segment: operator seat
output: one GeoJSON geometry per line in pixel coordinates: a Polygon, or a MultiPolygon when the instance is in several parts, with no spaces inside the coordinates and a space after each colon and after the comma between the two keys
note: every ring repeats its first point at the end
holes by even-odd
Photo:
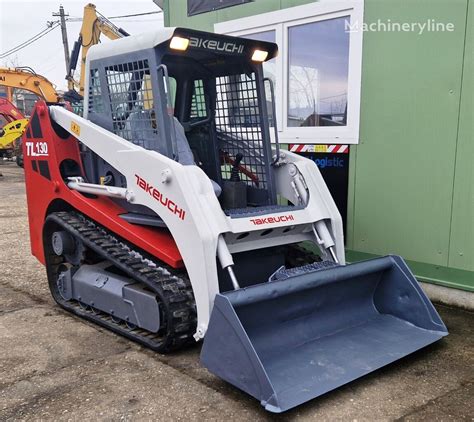
{"type": "MultiPolygon", "coordinates": [[[[146,149],[153,150],[158,150],[157,135],[157,130],[152,127],[152,116],[150,110],[145,110],[140,108],[140,109],[130,113],[127,119],[124,130],[124,135],[127,135],[127,131],[131,136],[131,142],[146,149]]],[[[127,139],[129,137],[121,135],[127,139]]]]}
{"type": "MultiPolygon", "coordinates": [[[[162,144],[158,138],[158,133],[156,129],[152,127],[152,118],[150,110],[140,110],[130,113],[125,126],[125,133],[130,133],[131,137],[131,142],[146,149],[159,151],[159,146],[162,144]]],[[[173,122],[171,130],[174,130],[176,140],[178,157],[178,162],[184,165],[196,165],[193,153],[190,147],[183,127],[177,118],[173,116],[173,122]]],[[[217,197],[219,197],[222,191],[221,187],[217,183],[211,179],[212,186],[217,197]]],[[[129,137],[123,136],[127,139],[129,137]]]]}
{"type": "MultiPolygon", "coordinates": [[[[178,161],[179,162],[184,165],[196,165],[193,153],[191,149],[188,141],[185,134],[184,128],[177,118],[173,116],[173,124],[177,143],[178,161]]],[[[222,192],[222,188],[214,180],[210,179],[213,186],[214,192],[218,198],[222,192]]]]}

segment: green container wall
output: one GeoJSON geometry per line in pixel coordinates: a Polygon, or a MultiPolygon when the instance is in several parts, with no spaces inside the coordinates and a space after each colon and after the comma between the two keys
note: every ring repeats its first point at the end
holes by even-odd
{"type": "MultiPolygon", "coordinates": [[[[454,32],[426,32],[421,35],[411,32],[365,32],[364,38],[360,127],[360,145],[351,148],[347,242],[348,259],[356,260],[375,254],[399,254],[407,259],[420,279],[448,286],[474,291],[474,165],[473,110],[474,0],[365,0],[365,23],[389,19],[393,22],[424,22],[428,19],[455,24],[454,32]]],[[[165,4],[165,23],[170,26],[181,26],[212,31],[215,23],[313,2],[301,0],[261,0],[191,17],[187,17],[187,0],[167,0],[165,4]]]]}
{"type": "Polygon", "coordinates": [[[470,0],[469,4],[465,42],[464,61],[459,120],[453,194],[450,246],[448,266],[462,268],[473,271],[474,267],[474,159],[474,111],[473,107],[474,85],[474,1],[470,0]]]}

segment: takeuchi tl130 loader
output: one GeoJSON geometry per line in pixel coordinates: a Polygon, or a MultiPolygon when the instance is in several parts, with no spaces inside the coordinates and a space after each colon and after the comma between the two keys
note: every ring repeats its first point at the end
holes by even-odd
{"type": "Polygon", "coordinates": [[[279,149],[275,124],[270,125],[274,101],[271,81],[264,78],[262,63],[278,54],[276,44],[179,28],[167,28],[153,33],[132,36],[92,47],[87,56],[84,118],[75,115],[60,104],[38,102],[23,141],[32,253],[45,265],[51,292],[59,306],[163,354],[203,339],[201,363],[213,373],[258,399],[269,412],[282,412],[336,388],[447,336],[447,329],[401,257],[391,256],[345,265],[342,219],[314,161],[279,149]],[[270,130],[275,130],[275,143],[271,145],[270,130]]]}

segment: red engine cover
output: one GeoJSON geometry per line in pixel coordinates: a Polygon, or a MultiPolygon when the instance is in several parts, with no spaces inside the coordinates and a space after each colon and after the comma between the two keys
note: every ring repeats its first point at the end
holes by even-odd
{"type": "Polygon", "coordinates": [[[175,268],[183,267],[183,262],[179,251],[170,233],[163,229],[129,224],[118,215],[125,213],[124,209],[107,197],[88,198],[76,191],[69,189],[62,177],[60,171],[60,165],[66,160],[73,160],[82,168],[78,140],[71,135],[64,139],[59,136],[53,128],[46,103],[40,100],[36,105],[24,138],[23,147],[30,234],[32,252],[44,265],[44,255],[42,234],[44,222],[49,212],[56,211],[67,204],[112,232],[175,268]]]}

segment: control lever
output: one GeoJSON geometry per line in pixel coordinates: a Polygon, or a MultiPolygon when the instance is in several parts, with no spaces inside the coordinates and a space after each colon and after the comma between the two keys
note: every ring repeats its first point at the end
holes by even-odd
{"type": "Polygon", "coordinates": [[[238,153],[233,164],[231,171],[231,175],[229,180],[232,182],[238,182],[241,180],[239,175],[239,171],[240,163],[243,159],[243,155],[240,153],[238,153]]]}

